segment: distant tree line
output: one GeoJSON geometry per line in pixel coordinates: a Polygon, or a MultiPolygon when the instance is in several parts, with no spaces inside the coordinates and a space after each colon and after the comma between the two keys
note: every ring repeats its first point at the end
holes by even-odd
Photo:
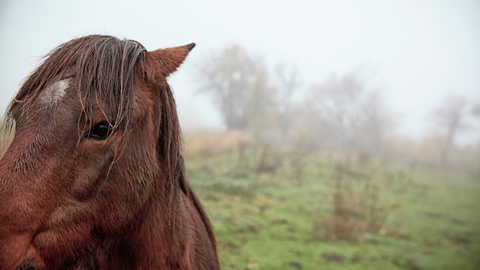
{"type": "Polygon", "coordinates": [[[383,137],[392,124],[391,114],[384,105],[383,101],[378,93],[373,91],[367,91],[363,82],[354,74],[349,74],[339,77],[334,76],[325,82],[311,87],[302,100],[294,101],[293,96],[299,92],[302,85],[298,69],[283,63],[277,65],[273,73],[269,72],[263,62],[257,57],[252,56],[243,48],[237,45],[231,45],[216,54],[212,54],[199,66],[198,70],[201,87],[198,91],[210,94],[214,103],[221,115],[225,126],[229,129],[237,129],[248,132],[259,132],[270,135],[284,142],[303,141],[302,143],[315,147],[338,148],[345,150],[358,151],[377,150],[381,149],[383,137]]]}
{"type": "MultiPolygon", "coordinates": [[[[395,115],[388,107],[379,92],[368,88],[366,82],[354,72],[338,76],[332,76],[325,81],[311,86],[301,93],[303,85],[298,69],[285,63],[277,65],[271,73],[260,58],[254,56],[238,45],[231,45],[216,53],[209,55],[198,67],[199,91],[210,95],[228,130],[239,130],[249,133],[259,133],[283,143],[302,145],[309,148],[357,153],[381,154],[385,149],[386,139],[392,135],[395,124],[395,115]]],[[[465,121],[470,115],[480,119],[480,103],[472,104],[460,97],[448,99],[432,113],[432,120],[442,138],[439,154],[442,165],[447,165],[449,153],[454,145],[455,137],[473,126],[465,121]]]]}

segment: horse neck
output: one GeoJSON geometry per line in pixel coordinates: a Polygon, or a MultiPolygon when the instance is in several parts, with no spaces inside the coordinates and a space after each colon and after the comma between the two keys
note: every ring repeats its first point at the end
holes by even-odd
{"type": "MultiPolygon", "coordinates": [[[[166,173],[160,171],[154,175],[151,180],[152,186],[149,187],[150,193],[148,197],[137,213],[132,217],[131,221],[118,231],[114,232],[103,238],[102,243],[96,252],[93,259],[99,263],[99,269],[157,269],[159,265],[164,266],[170,265],[176,269],[189,269],[188,265],[185,265],[185,257],[187,252],[185,242],[184,223],[188,222],[189,218],[185,211],[183,196],[181,191],[172,190],[173,185],[167,179],[166,173]]],[[[167,266],[161,269],[169,269],[167,266]]]]}
{"type": "Polygon", "coordinates": [[[190,269],[190,265],[183,230],[184,215],[180,209],[168,211],[157,201],[151,199],[140,213],[138,213],[134,221],[122,232],[120,237],[112,235],[111,239],[106,239],[107,248],[103,250],[99,257],[108,265],[104,266],[100,265],[99,269],[156,269],[159,265],[164,266],[163,269],[170,269],[166,266],[170,266],[174,269],[190,269]],[[170,218],[170,222],[165,221],[170,218]],[[168,218],[169,214],[173,217],[168,218]]]}

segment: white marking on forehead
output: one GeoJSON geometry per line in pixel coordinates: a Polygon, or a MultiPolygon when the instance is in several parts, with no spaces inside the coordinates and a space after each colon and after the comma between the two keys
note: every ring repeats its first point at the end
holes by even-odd
{"type": "Polygon", "coordinates": [[[62,100],[66,92],[67,87],[68,89],[70,79],[69,78],[67,79],[61,80],[54,83],[49,86],[41,96],[40,99],[41,103],[42,103],[46,106],[51,106],[62,100]]]}

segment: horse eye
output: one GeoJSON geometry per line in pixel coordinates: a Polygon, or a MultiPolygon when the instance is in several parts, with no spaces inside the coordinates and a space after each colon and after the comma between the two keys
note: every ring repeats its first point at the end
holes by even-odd
{"type": "Polygon", "coordinates": [[[111,136],[112,135],[114,130],[112,125],[105,121],[94,126],[86,135],[87,139],[104,140],[111,136]]]}

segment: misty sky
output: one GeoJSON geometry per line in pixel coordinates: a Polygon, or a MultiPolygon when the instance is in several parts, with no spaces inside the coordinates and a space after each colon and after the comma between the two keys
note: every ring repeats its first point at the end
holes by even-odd
{"type": "MultiPolygon", "coordinates": [[[[429,132],[428,115],[446,99],[456,95],[463,95],[473,101],[480,101],[480,0],[432,1],[218,1],[36,1],[0,0],[0,110],[3,112],[24,78],[32,71],[42,56],[61,43],[88,34],[107,34],[137,40],[150,50],[195,42],[197,46],[179,71],[170,78],[177,99],[181,121],[184,128],[194,128],[203,125],[210,127],[222,127],[221,120],[208,96],[196,93],[197,85],[195,69],[209,54],[233,43],[242,45],[250,52],[261,57],[269,68],[281,61],[296,65],[300,71],[303,83],[302,91],[306,92],[312,84],[321,83],[333,74],[341,75],[353,71],[364,73],[367,85],[380,90],[388,105],[397,114],[398,132],[418,138],[429,132]]],[[[472,130],[462,140],[478,140],[480,132],[472,130]]]]}

